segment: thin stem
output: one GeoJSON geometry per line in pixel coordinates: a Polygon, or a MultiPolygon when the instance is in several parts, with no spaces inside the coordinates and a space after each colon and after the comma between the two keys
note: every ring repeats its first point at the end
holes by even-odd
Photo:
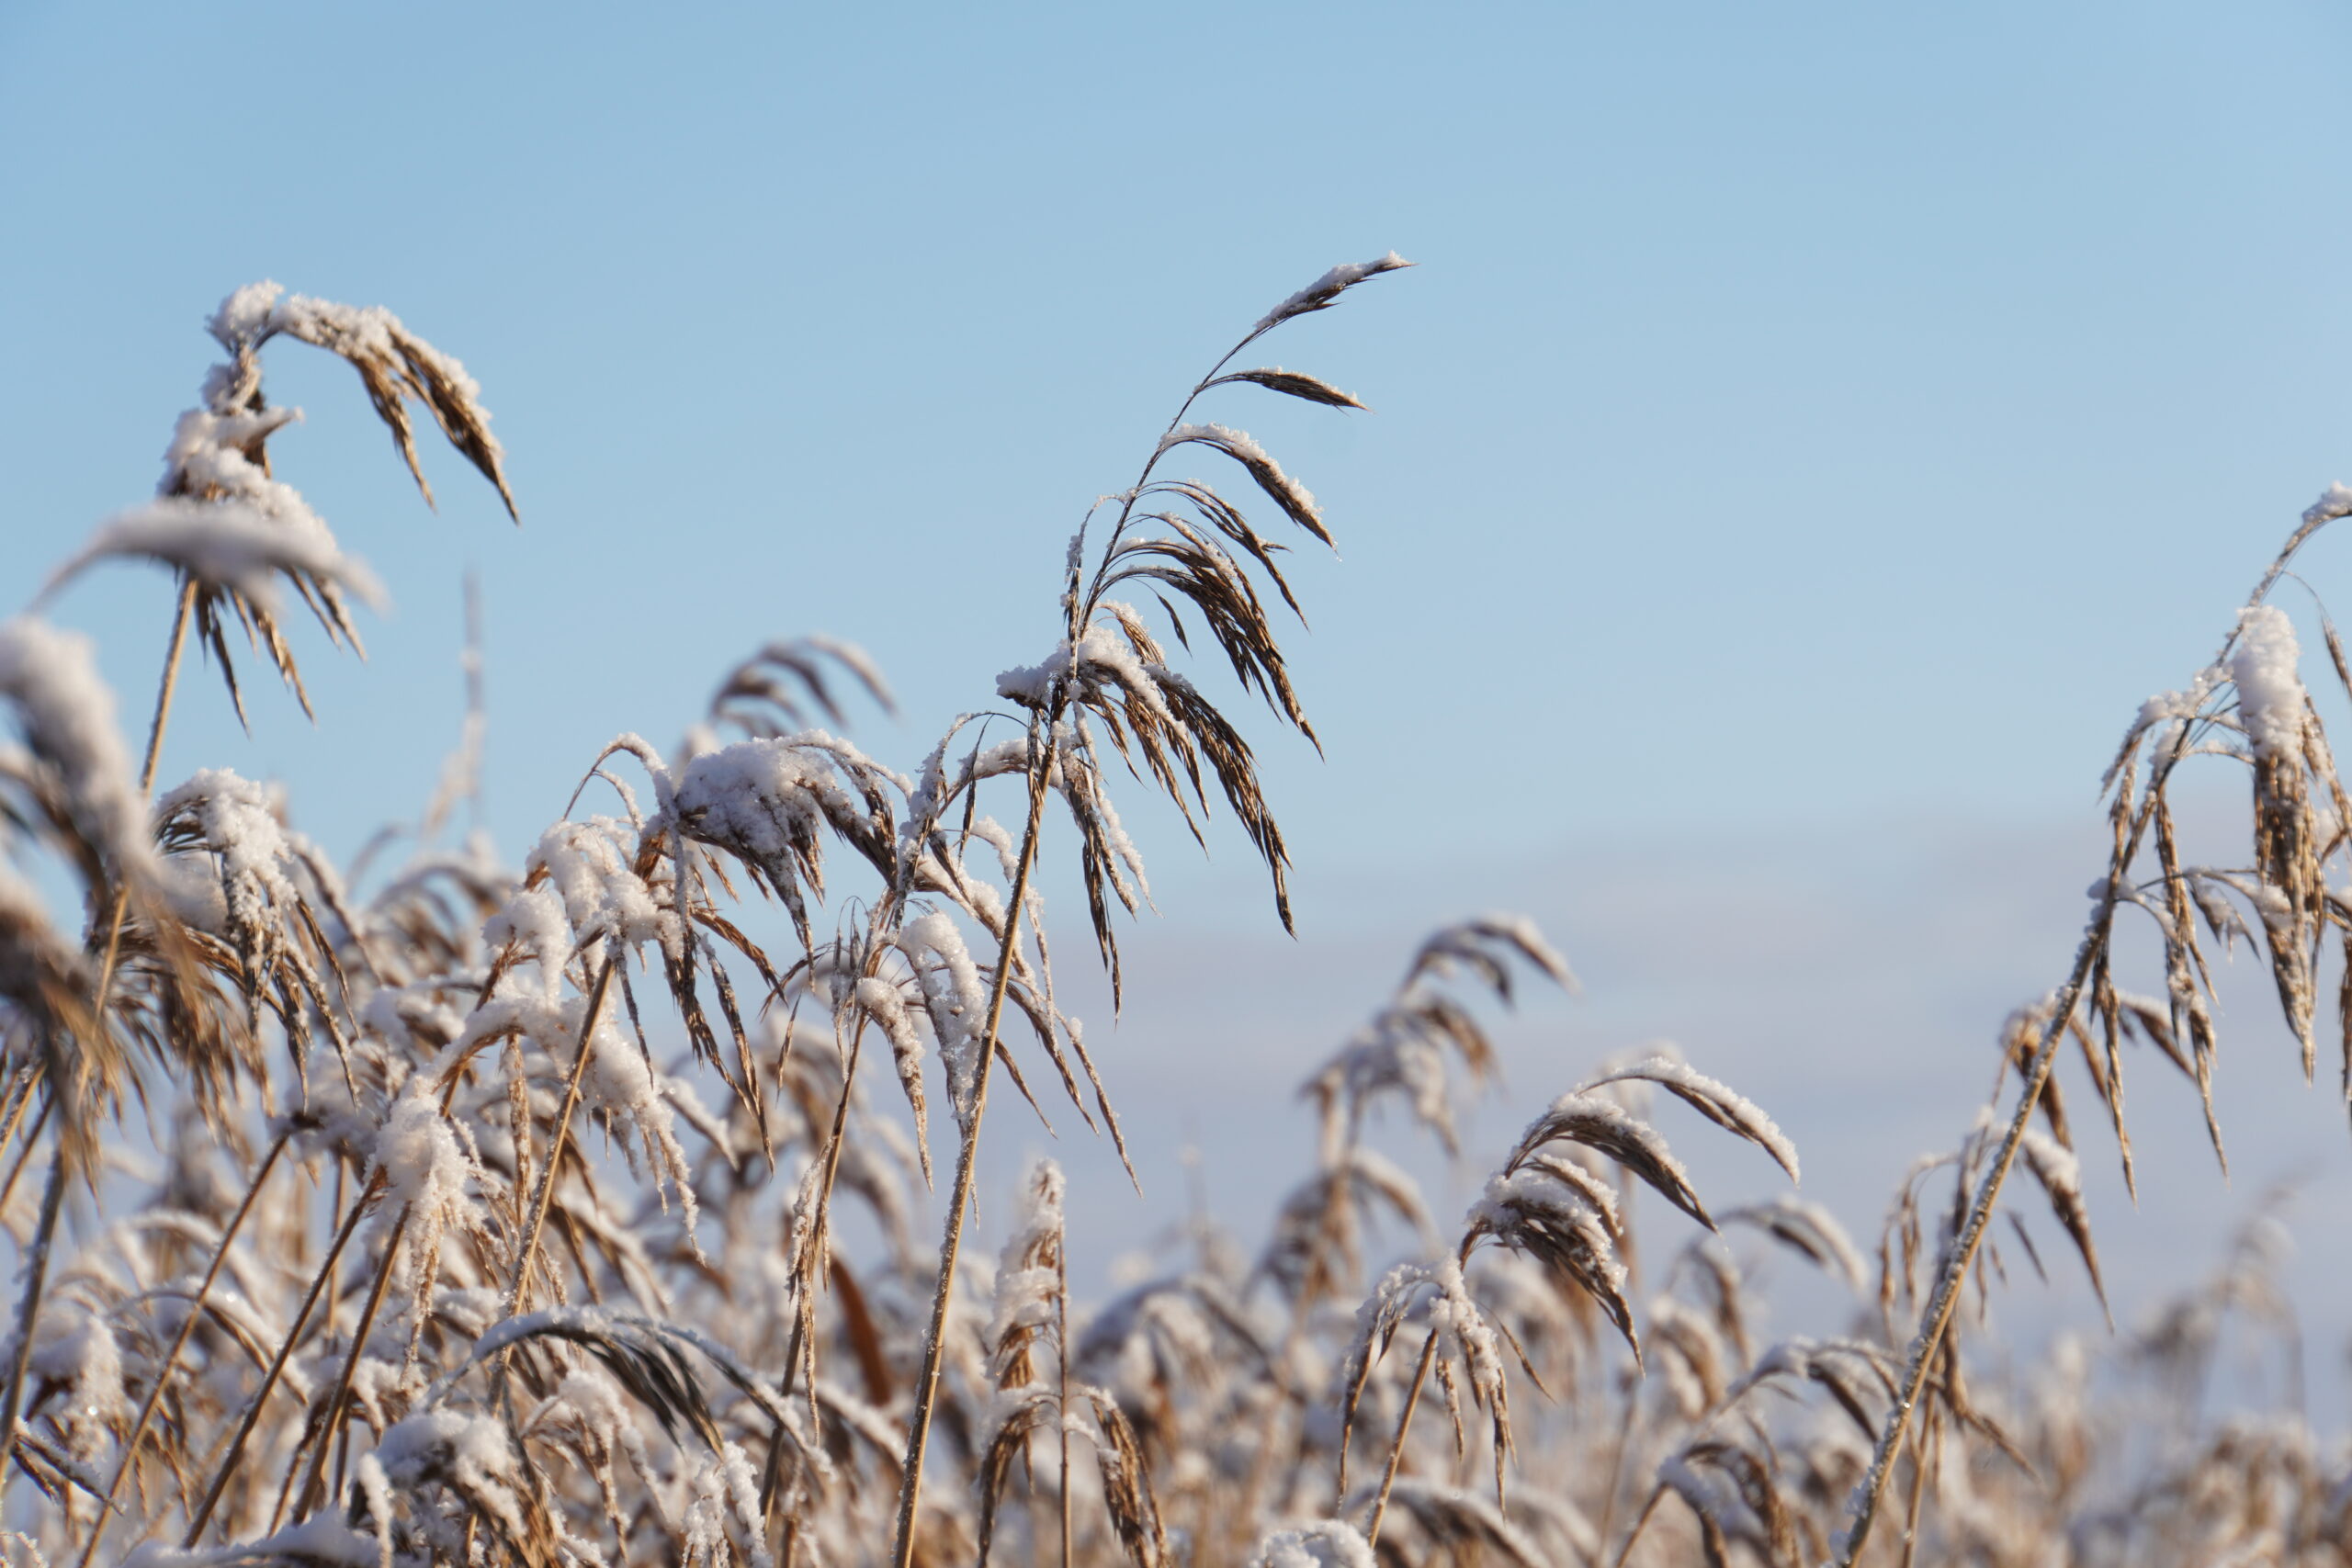
{"type": "Polygon", "coordinates": [[[2114,905],[2111,893],[2101,900],[2079,950],[2072,976],[2058,995],[2040,1044],[2027,1069],[2025,1085],[2001,1145],[1981,1182],[1959,1237],[1951,1248],[1915,1342],[1904,1384],[1893,1406],[1854,1506],[1856,1521],[1838,1557],[1838,1568],[1852,1568],[1865,1544],[1933,1360],[1956,1308],[1999,1193],[2024,1137],[2091,969],[2105,948],[2114,905]]]}
{"type": "Polygon", "coordinates": [[[237,1430],[182,1541],[182,1551],[192,1551],[242,1459],[245,1445],[337,1261],[381,1184],[380,1175],[367,1185],[345,1218],[268,1368],[259,1389],[248,1404],[237,1430]]]}
{"type": "MultiPolygon", "coordinates": [[[[862,1005],[853,1009],[849,1047],[841,1088],[822,1157],[823,1170],[815,1197],[808,1244],[815,1257],[824,1256],[831,1205],[844,1143],[845,1125],[862,1055],[863,1040],[872,1017],[862,1005]]],[[[760,1516],[774,1528],[773,1514],[781,1479],[782,1450],[786,1432],[781,1416],[773,1424],[760,1491],[760,1516]]],[[[869,919],[867,950],[862,978],[878,975],[884,951],[878,938],[898,910],[901,889],[895,878],[869,919]]],[[[787,1404],[803,1359],[807,1318],[797,1302],[779,1391],[780,1400],[787,1404]]],[[[792,1520],[785,1520],[786,1549],[792,1542],[792,1520]]],[[[812,1375],[811,1402],[813,1414],[815,1398],[812,1375]]]]}
{"type": "MultiPolygon", "coordinates": [[[[548,1208],[553,1176],[563,1151],[565,1134],[576,1105],[595,1029],[616,958],[607,956],[593,984],[565,1100],[548,1164],[543,1171],[513,1290],[503,1315],[513,1316],[526,1294],[531,1269],[548,1208]]],[[[357,1362],[384,1299],[410,1213],[405,1207],[394,1224],[328,1408],[296,1511],[304,1515],[312,1505],[326,1459],[346,1411],[357,1362]]],[[[461,1077],[453,1071],[442,1089],[442,1111],[446,1115],[461,1077]]],[[[493,1400],[503,1389],[507,1362],[502,1353],[493,1384],[493,1400]]],[[[355,1206],[354,1217],[383,1180],[380,1171],[355,1206]]],[[[321,1268],[322,1283],[333,1270],[344,1236],[321,1268]]],[[[486,983],[477,1007],[486,1000],[492,985],[486,983]]]]}
{"type": "MultiPolygon", "coordinates": [[[[69,1127],[60,1124],[36,1229],[27,1256],[25,1289],[15,1326],[16,1348],[4,1397],[0,1397],[0,1497],[5,1494],[14,1457],[22,1387],[36,1329],[48,1262],[71,1166],[69,1127]]],[[[183,579],[141,776],[140,791],[142,802],[151,793],[176,686],[176,681],[197,591],[194,579],[183,579]]],[[[94,992],[91,1028],[104,1033],[109,987],[117,966],[130,897],[126,868],[117,865],[105,955],[94,992]]],[[[76,1086],[60,1085],[52,1078],[49,1086],[51,1102],[76,1086]]]]}
{"type": "MultiPolygon", "coordinates": [[[[151,796],[175,693],[177,678],[198,591],[193,578],[183,580],[141,772],[140,792],[142,801],[151,796]]],[[[103,1010],[118,961],[128,908],[128,885],[117,887],[108,920],[107,943],[96,989],[99,1020],[103,1024],[103,1010]]]]}
{"type": "Polygon", "coordinates": [[[894,1556],[895,1568],[910,1568],[914,1544],[914,1529],[927,1437],[937,1393],[944,1335],[965,1219],[970,1205],[979,1138],[1001,1019],[1018,941],[1027,884],[1040,835],[1046,783],[1052,761],[1049,728],[1043,746],[1033,750],[1028,819],[1012,886],[1005,926],[974,1076],[970,1125],[963,1140],[939,1261],[939,1271],[911,1416],[899,1505],[894,1556]]]}
{"type": "Polygon", "coordinates": [[[211,1289],[263,1187],[288,1143],[288,1134],[281,1134],[271,1145],[223,1233],[206,1273],[187,1306],[184,1320],[156,1369],[151,1389],[121,1446],[121,1457],[107,1488],[96,1525],[79,1561],[82,1568],[90,1568],[114,1511],[113,1505],[123,1483],[136,1463],[139,1446],[173,1376],[178,1357],[201,1316],[211,1289]]]}
{"type": "Polygon", "coordinates": [[[1918,1528],[1922,1514],[1927,1482],[1930,1469],[1929,1450],[1940,1453],[1942,1426],[1931,1410],[1926,1441],[1911,1453],[1914,1473],[1908,1499],[1901,1568],[1913,1568],[1917,1551],[1918,1528]]]}
{"type": "MultiPolygon", "coordinates": [[[[2054,1063],[2056,1053],[2094,968],[2105,952],[2119,898],[2117,885],[2132,864],[2172,772],[2188,752],[2195,723],[2178,723],[2168,750],[2160,760],[2152,757],[2146,795],[2112,854],[2108,886],[2098,897],[2069,978],[2057,996],[2033,1057],[2026,1069],[2019,1101],[1995,1161],[1982,1180],[1960,1236],[1951,1251],[1914,1344],[1905,1381],[1851,1507],[1857,1520],[1840,1552],[1837,1568],[1853,1568],[1867,1540],[1916,1405],[1951,1318],[1996,1202],[2054,1063]]],[[[2248,606],[2261,604],[2301,546],[2332,518],[2314,507],[2289,540],[2248,598],[2248,606]]],[[[2211,663],[2222,666],[2239,637],[2233,628],[2211,663]]],[[[2116,782],[2119,790],[2128,787],[2129,773],[2116,782]]]]}
{"type": "MultiPolygon", "coordinates": [[[[12,1198],[18,1180],[34,1150],[53,1107],[50,1097],[41,1094],[39,1109],[5,1179],[0,1179],[0,1211],[4,1211],[12,1198]]],[[[39,1091],[37,1087],[27,1098],[39,1091]]]]}
{"type": "MultiPolygon", "coordinates": [[[[5,1149],[14,1143],[26,1113],[37,1097],[42,1079],[38,1065],[28,1065],[17,1070],[6,1099],[5,1117],[0,1117],[0,1149],[5,1149]]],[[[0,1209],[5,1209],[7,1196],[13,1190],[15,1175],[37,1138],[41,1121],[37,1121],[33,1131],[17,1151],[7,1182],[0,1187],[0,1209]]],[[[44,1098],[41,1101],[44,1121],[48,1103],[44,1098]]]]}
{"type": "MultiPolygon", "coordinates": [[[[551,1202],[555,1179],[566,1148],[569,1126],[578,1105],[585,1070],[593,1053],[594,1034],[618,958],[616,945],[608,938],[608,951],[592,984],[565,1098],[537,1186],[503,1317],[511,1318],[521,1313],[527,1300],[535,1261],[551,1202]]],[[[404,1209],[393,1231],[345,1359],[296,1510],[297,1517],[306,1516],[314,1505],[326,1458],[348,1406],[350,1390],[364,1347],[386,1293],[401,1235],[410,1215],[404,1209]]],[[[506,1352],[501,1352],[492,1379],[491,1399],[494,1406],[504,1391],[509,1364],[506,1352]]],[[[454,1074],[445,1093],[444,1111],[458,1081],[454,1074]]]]}
{"type": "Polygon", "coordinates": [[[1065,1233],[1057,1245],[1056,1259],[1059,1288],[1057,1303],[1057,1353],[1059,1385],[1057,1403],[1059,1431],[1059,1516],[1061,1568],[1070,1568],[1072,1547],[1072,1503],[1070,1490],[1070,1447],[1068,1413],[1069,1384],[1069,1292],[1065,1233]]]}
{"type": "MultiPolygon", "coordinates": [[[[831,1203],[843,1145],[845,1128],[869,1016],[862,1007],[854,1010],[848,1056],[842,1073],[842,1081],[823,1155],[823,1171],[815,1199],[808,1244],[817,1257],[822,1257],[831,1203]]],[[[763,1519],[771,1517],[780,1483],[782,1450],[786,1430],[780,1416],[774,1423],[762,1480],[760,1506],[763,1519]]],[[[787,1404],[803,1359],[805,1322],[800,1303],[797,1303],[779,1392],[780,1400],[787,1404]]],[[[870,930],[878,936],[894,907],[894,897],[886,897],[876,912],[870,930]]],[[[869,948],[877,948],[867,958],[865,975],[869,977],[879,969],[878,943],[869,942],[869,948]]]]}
{"type": "Polygon", "coordinates": [[[1638,1412],[1638,1385],[1629,1383],[1625,1389],[1625,1409],[1612,1453],[1608,1479],[1603,1495],[1601,1512],[1596,1534],[1598,1540],[1605,1542],[1613,1526],[1624,1465],[1638,1412]]]}
{"type": "Polygon", "coordinates": [[[1403,1410],[1400,1416],[1365,1533],[1367,1545],[1376,1547],[1393,1484],[1400,1464],[1402,1452],[1424,1383],[1433,1364],[1438,1344],[1438,1331],[1433,1327],[1426,1337],[1403,1410]]]}
{"type": "Polygon", "coordinates": [[[1654,1484],[1626,1539],[1612,1562],[1612,1568],[1623,1568],[1633,1550],[1665,1495],[1666,1488],[1662,1483],[1654,1484]]]}
{"type": "MultiPolygon", "coordinates": [[[[297,1517],[307,1516],[313,1505],[329,1452],[348,1403],[357,1363],[387,1293],[392,1270],[388,1267],[379,1270],[355,1331],[334,1393],[328,1404],[295,1511],[297,1517]]],[[[396,1257],[412,1212],[404,1207],[385,1242],[386,1258],[396,1257]]]]}
{"type": "Polygon", "coordinates": [[[0,1467],[12,1461],[23,1388],[32,1348],[32,1338],[60,1209],[70,1167],[69,1140],[62,1130],[53,1141],[51,1163],[43,1191],[39,1220],[25,1262],[25,1284],[17,1320],[17,1337],[10,1364],[5,1395],[0,1397],[0,1467]]]}

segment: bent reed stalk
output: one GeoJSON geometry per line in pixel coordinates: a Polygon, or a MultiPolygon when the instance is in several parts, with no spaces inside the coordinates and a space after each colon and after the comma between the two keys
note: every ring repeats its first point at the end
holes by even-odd
{"type": "MultiPolygon", "coordinates": [[[[1943,1341],[2004,1185],[2026,1136],[2067,1031],[2096,969],[2106,956],[2122,888],[2162,805],[2171,775],[2188,752],[2193,731],[2186,723],[2177,727],[2154,766],[2143,799],[2120,839],[2068,977],[2059,989],[2023,1077],[2016,1108],[1943,1265],[1912,1346],[1902,1385],[1890,1409],[1853,1506],[1854,1522],[1839,1553],[1838,1568],[1853,1568],[1866,1544],[1910,1420],[1943,1341]]],[[[2322,526],[2346,513],[2352,502],[2331,502],[2332,492],[2305,516],[2245,602],[2248,611],[2262,606],[2297,553],[2322,526]]],[[[2346,948],[2346,1082],[2352,1087],[2352,948],[2346,948]]],[[[2222,669],[2240,639],[2233,628],[2208,669],[2222,669]]],[[[2117,780],[2119,792],[2129,786],[2128,771],[2117,780]]],[[[2331,649],[2336,648],[2332,625],[2327,632],[2331,649]]]]}

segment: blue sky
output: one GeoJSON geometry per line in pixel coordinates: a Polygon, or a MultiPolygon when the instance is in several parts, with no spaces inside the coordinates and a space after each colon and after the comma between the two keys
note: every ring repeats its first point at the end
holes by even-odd
{"type": "MultiPolygon", "coordinates": [[[[1204,864],[1164,817],[1137,811],[1166,919],[1146,923],[1118,1055],[1156,1100],[1154,1137],[1217,1140],[1213,1100],[1178,1111],[1189,1032],[1281,1032],[1242,1065],[1279,1087],[1374,1000],[1422,926],[1507,903],[1586,940],[1591,1004],[1531,1023],[1522,1103],[1610,1043],[1670,1029],[1745,1080],[1874,1196],[1903,1163],[1820,1096],[1887,1043],[1859,1024],[1807,1032],[1858,984],[1910,987],[1883,1002],[1921,1076],[1883,1082],[1902,1136],[1963,1126],[2001,1011],[2056,979],[2097,855],[2096,777],[2138,700],[2190,674],[2302,504],[2352,468],[2345,14],[2318,5],[1046,6],[50,6],[0,7],[0,313],[15,373],[0,378],[0,447],[14,519],[0,594],[21,603],[94,522],[149,491],[164,440],[213,355],[199,323],[221,294],[252,278],[394,310],[478,375],[510,454],[524,528],[449,455],[427,452],[442,511],[417,502],[347,370],[294,344],[274,350],[269,389],[310,415],[273,456],[391,590],[364,666],[303,641],[321,722],[259,691],[250,739],[200,683],[175,720],[164,776],[215,763],[289,782],[298,820],[342,853],[420,806],[459,726],[459,581],[478,570],[488,607],[491,825],[518,854],[615,732],[673,739],[729,662],[770,637],[820,630],[862,642],[898,684],[907,717],[856,731],[901,763],[1052,639],[1062,543],[1091,497],[1125,482],[1186,385],[1270,303],[1333,263],[1396,250],[1424,265],[1283,331],[1266,357],[1327,376],[1379,411],[1355,416],[1237,396],[1216,415],[1251,429],[1327,502],[1343,559],[1303,559],[1295,669],[1326,761],[1264,728],[1270,789],[1296,852],[1302,942],[1283,945],[1238,839],[1204,864]],[[1817,935],[1759,994],[1744,931],[1805,924],[1817,935]],[[1992,914],[1958,934],[1938,922],[1989,886],[1992,914]],[[1690,907],[1754,907],[1747,927],[1690,921],[1690,907]]],[[[144,712],[170,603],[160,578],[118,567],[71,591],[56,613],[100,637],[127,712],[144,712]]],[[[2340,1149],[2326,1095],[2279,1100],[2296,1149],[2340,1149]]],[[[2341,538],[2308,557],[2322,592],[2352,572],[2341,538]]]]}

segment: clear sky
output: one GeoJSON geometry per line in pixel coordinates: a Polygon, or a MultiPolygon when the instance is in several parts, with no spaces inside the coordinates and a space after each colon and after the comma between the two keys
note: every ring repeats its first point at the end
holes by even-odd
{"type": "MultiPolygon", "coordinates": [[[[1232,1070],[1284,1085],[1377,995],[1421,926],[1504,903],[1585,940],[1590,1008],[1544,1015],[1571,1063],[1532,1066],[1510,1113],[1619,1035],[1706,1027],[1690,1051],[1804,1100],[1781,1117],[1849,1161],[1860,1228],[1908,1156],[1882,1143],[1962,1127],[2001,1011],[2057,979],[2098,855],[2096,777],[2132,707],[2191,673],[2301,505],[2352,468],[2352,209],[2341,99],[2352,19],[2324,5],[966,6],[67,6],[0,4],[0,443],[11,521],[0,601],[21,603],[94,522],[149,491],[165,435],[214,355],[199,323],[225,291],[252,278],[394,310],[478,375],[509,450],[524,528],[446,450],[426,452],[441,513],[416,501],[348,371],[296,344],[272,350],[270,390],[311,416],[272,456],[390,588],[362,666],[300,632],[321,721],[257,689],[250,739],[205,686],[182,708],[164,773],[215,763],[289,782],[297,819],[341,853],[420,806],[459,726],[458,583],[477,570],[489,615],[490,825],[519,854],[613,733],[673,739],[729,661],[771,637],[821,630],[863,643],[897,683],[908,716],[857,731],[900,764],[1051,641],[1062,544],[1090,499],[1126,482],[1182,389],[1267,305],[1332,264],[1396,249],[1422,265],[1284,332],[1266,355],[1357,391],[1377,413],[1224,403],[1326,502],[1344,559],[1304,559],[1296,671],[1328,760],[1261,728],[1273,799],[1295,848],[1303,942],[1283,948],[1237,839],[1205,866],[1163,818],[1138,812],[1166,918],[1140,935],[1126,1069],[1213,1150],[1215,1101],[1182,1102],[1191,1030],[1288,1032],[1232,1070]],[[1870,1139],[1823,1096],[1892,1060],[1870,1139]],[[1759,989],[1756,933],[1797,944],[1759,989]],[[1879,984],[1883,1029],[1840,1004],[1879,984]]],[[[144,712],[170,604],[160,577],[118,567],[71,591],[56,614],[100,637],[127,711],[144,712]]],[[[2344,1142],[2326,1094],[2283,1100],[2298,1150],[2344,1142]]],[[[2352,545],[2330,540],[2308,558],[2319,591],[2352,581],[2352,545]]]]}

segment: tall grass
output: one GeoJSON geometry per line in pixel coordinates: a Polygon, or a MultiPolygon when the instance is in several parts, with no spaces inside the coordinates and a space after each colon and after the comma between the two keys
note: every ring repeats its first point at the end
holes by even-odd
{"type": "MultiPolygon", "coordinates": [[[[1254,1249],[1205,1222],[1184,1266],[1099,1304],[1073,1299],[1058,1168],[1032,1171],[1001,1258],[967,1246],[992,1089],[1081,1123],[1125,1159],[1113,1094],[1057,987],[1039,867],[1049,812],[1072,825],[1094,953],[1120,997],[1119,929],[1148,887],[1117,803],[1134,791],[1167,799],[1203,844],[1229,809],[1288,924],[1287,854],[1249,728],[1314,734],[1280,641],[1300,607],[1281,567],[1293,533],[1330,545],[1323,509],[1254,439],[1209,415],[1265,394],[1360,410],[1323,380],[1242,358],[1256,341],[1405,264],[1394,256],[1336,269],[1274,306],[1187,391],[1125,489],[1086,512],[1041,615],[1039,662],[1006,672],[905,773],[839,733],[889,688],[856,648],[818,637],[768,643],[731,671],[675,749],[625,734],[582,764],[582,790],[511,869],[478,840],[363,880],[294,831],[279,793],[218,768],[159,787],[156,764],[193,642],[244,709],[236,658],[263,661],[306,707],[288,602],[345,647],[375,585],[268,460],[290,417],[264,396],[264,351],[294,339],[346,359],[421,490],[417,410],[515,507],[478,388],[399,319],[254,286],[225,300],[211,327],[225,356],[172,435],[158,495],[101,525],[51,583],[127,558],[171,574],[171,629],[142,767],[134,767],[85,642],[29,613],[0,626],[6,836],[84,893],[85,928],[62,930],[28,880],[0,873],[0,1211],[20,1256],[0,1411],[6,1562],[239,1564],[1198,1563],[2296,1562],[2352,1562],[2352,1475],[2296,1416],[2203,1421],[2203,1374],[2225,1332],[2286,1342],[2274,1215],[2259,1212],[2221,1267],[2099,1368],[2070,1340],[2028,1378],[1995,1379],[1962,1331],[2006,1276],[1996,1217],[2038,1269],[2037,1228],[2105,1289],[2057,1062],[2071,1043],[2131,1180],[2125,1044],[2152,1046],[2200,1095],[2217,1154],[2211,948],[2257,947],[2312,1074],[2324,946],[2352,947],[2346,799],[2276,588],[2306,539],[2352,507],[2337,489],[2307,513],[2204,671],[2140,710],[2108,776],[2114,848],[2073,969],[1995,1042],[2007,1097],[1899,1180],[1873,1252],[1795,1190],[1799,1155],[1762,1109],[1667,1050],[1594,1064],[1531,1120],[1459,1222],[1446,1224],[1372,1134],[1387,1108],[1453,1156],[1462,1100],[1493,1077],[1492,1016],[1531,982],[1572,988],[1570,967],[1529,921],[1496,915],[1439,928],[1358,1032],[1306,1073],[1313,1164],[1254,1249]],[[2191,762],[2249,771],[2250,849],[2226,864],[2184,857],[2170,792],[2191,762]],[[1753,1273],[1764,1250],[1821,1271],[1852,1301],[1819,1335],[1766,1343],[1753,1273]],[[1729,1204],[1698,1191],[1662,1130],[1746,1144],[1763,1190],[1729,1204]],[[1636,1246],[1640,1191],[1697,1227],[1668,1251],[1636,1246]],[[916,1186],[944,1178],[945,1229],[934,1247],[913,1235],[916,1186]],[[2160,996],[2126,988],[2130,920],[2145,920],[2160,996]],[[2007,1188],[2022,1168],[2044,1213],[2029,1226],[2007,1188]],[[79,1190],[99,1223],[74,1235],[60,1217],[79,1190]],[[836,1246],[847,1203],[871,1245],[836,1246]]],[[[2352,1102],[2352,968],[2338,1002],[2352,1102]]],[[[2323,614],[2320,637],[2347,694],[2352,670],[2323,614]]],[[[480,716],[448,779],[469,788],[480,716]]]]}

